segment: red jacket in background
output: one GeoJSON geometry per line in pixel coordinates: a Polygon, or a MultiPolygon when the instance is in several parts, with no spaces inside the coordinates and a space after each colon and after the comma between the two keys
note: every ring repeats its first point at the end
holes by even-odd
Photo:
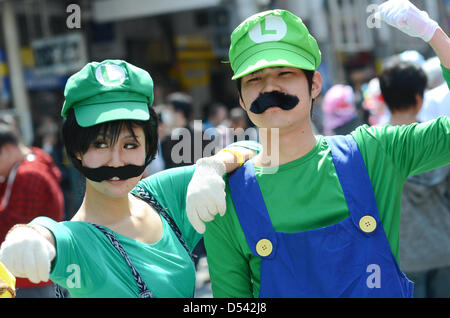
{"type": "MultiPolygon", "coordinates": [[[[60,187],[61,178],[61,174],[59,170],[55,165],[51,157],[41,149],[32,147],[31,149],[33,154],[27,156],[19,165],[13,185],[9,201],[6,207],[0,206],[0,243],[4,241],[6,234],[10,228],[16,224],[25,224],[39,216],[46,216],[58,221],[63,221],[64,215],[64,200],[62,191],[60,187]]],[[[18,278],[16,282],[16,287],[30,287],[50,284],[51,282],[36,285],[26,279],[18,278]]],[[[7,180],[3,183],[0,183],[0,202],[3,197],[6,189],[7,180]]]]}

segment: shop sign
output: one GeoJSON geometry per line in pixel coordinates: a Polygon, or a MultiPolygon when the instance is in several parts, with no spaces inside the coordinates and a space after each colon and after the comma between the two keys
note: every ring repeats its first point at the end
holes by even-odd
{"type": "Polygon", "coordinates": [[[81,69],[87,62],[87,51],[85,42],[82,34],[77,32],[73,32],[63,35],[54,37],[36,40],[32,42],[32,47],[34,52],[36,65],[35,66],[35,71],[37,75],[58,75],[71,74],[81,69]]]}

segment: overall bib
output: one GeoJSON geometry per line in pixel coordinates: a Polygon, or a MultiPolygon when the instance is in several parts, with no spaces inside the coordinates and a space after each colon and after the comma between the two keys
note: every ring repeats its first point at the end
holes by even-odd
{"type": "Polygon", "coordinates": [[[255,175],[253,163],[249,160],[229,178],[229,185],[236,212],[250,248],[254,255],[261,258],[260,278],[261,282],[259,297],[413,297],[413,283],[407,279],[400,269],[392,253],[381,223],[373,190],[364,162],[357,145],[351,135],[327,137],[327,141],[330,147],[333,161],[349,210],[349,217],[338,223],[326,227],[295,233],[275,233],[255,175]]]}

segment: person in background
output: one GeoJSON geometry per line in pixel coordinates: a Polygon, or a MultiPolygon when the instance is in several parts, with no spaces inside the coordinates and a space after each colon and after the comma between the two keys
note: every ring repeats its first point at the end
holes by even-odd
{"type": "Polygon", "coordinates": [[[161,105],[154,107],[156,113],[158,117],[158,136],[161,136],[158,139],[158,145],[154,160],[146,167],[144,174],[144,178],[152,175],[156,173],[165,169],[165,164],[164,160],[162,156],[162,150],[160,138],[165,138],[168,132],[169,128],[168,123],[163,120],[162,112],[165,106],[161,105]]]}
{"type": "Polygon", "coordinates": [[[437,56],[433,56],[425,61],[425,62],[422,66],[423,69],[427,76],[427,87],[426,91],[437,87],[445,83],[445,81],[442,75],[440,61],[438,57],[437,56]]]}
{"type": "Polygon", "coordinates": [[[323,112],[323,119],[324,135],[330,136],[333,135],[340,135],[349,133],[364,123],[358,116],[357,113],[355,104],[353,88],[348,85],[337,84],[330,88],[325,95],[322,106],[323,112]]]}
{"type": "Polygon", "coordinates": [[[161,144],[162,156],[164,160],[166,169],[176,167],[190,165],[196,162],[198,159],[203,157],[203,152],[207,144],[209,143],[208,138],[204,138],[204,130],[200,126],[193,124],[192,120],[193,112],[193,101],[191,96],[182,92],[176,92],[167,96],[167,104],[168,112],[164,112],[160,115],[171,114],[171,132],[167,134],[165,138],[161,140],[161,144]],[[200,143],[196,147],[196,142],[200,143]]]}
{"type": "Polygon", "coordinates": [[[203,112],[205,113],[205,120],[203,123],[203,128],[205,132],[210,138],[212,142],[216,147],[220,148],[226,145],[229,125],[229,120],[228,116],[229,112],[227,107],[224,104],[216,102],[207,103],[203,108],[203,112]]]}
{"type": "Polygon", "coordinates": [[[363,93],[364,98],[362,106],[365,109],[369,112],[368,123],[370,126],[379,125],[384,125],[388,123],[390,118],[390,113],[384,101],[379,85],[379,80],[376,76],[375,78],[373,78],[364,86],[363,93]]]}
{"type": "Polygon", "coordinates": [[[421,67],[417,64],[412,62],[395,61],[391,64],[388,64],[382,73],[379,78],[381,92],[384,100],[391,113],[389,124],[394,125],[408,125],[417,122],[417,115],[423,104],[424,98],[424,94],[427,84],[427,78],[425,73],[421,67]]]}
{"type": "Polygon", "coordinates": [[[450,90],[443,79],[442,74],[437,73],[436,68],[440,67],[439,59],[436,60],[437,57],[433,57],[425,62],[423,67],[428,79],[427,91],[425,92],[423,105],[418,114],[417,119],[422,122],[434,119],[440,116],[445,115],[450,116],[450,90]]]}
{"type": "Polygon", "coordinates": [[[206,119],[203,124],[203,129],[208,132],[213,139],[217,134],[221,133],[220,130],[218,132],[214,131],[219,128],[222,124],[226,126],[226,122],[228,119],[228,108],[224,105],[220,103],[210,103],[203,107],[206,114],[206,119]]]}
{"type": "Polygon", "coordinates": [[[234,142],[245,140],[249,140],[258,141],[258,133],[256,128],[252,126],[249,126],[248,117],[245,111],[240,107],[236,107],[231,109],[229,119],[230,127],[226,130],[227,134],[226,137],[225,145],[228,145],[234,142]]]}
{"type": "MultiPolygon", "coordinates": [[[[415,50],[406,50],[396,55],[392,58],[392,62],[398,59],[398,61],[411,62],[423,67],[424,63],[425,63],[425,59],[422,54],[415,50]]],[[[388,61],[388,64],[391,63],[391,61],[388,61]]]]}
{"type": "MultiPolygon", "coordinates": [[[[59,221],[64,220],[64,199],[60,185],[61,175],[59,169],[55,166],[51,157],[41,149],[34,147],[27,147],[20,142],[16,126],[2,121],[0,125],[0,242],[3,242],[9,229],[17,223],[27,223],[39,216],[47,216],[59,221]]],[[[51,297],[56,297],[55,286],[51,281],[36,284],[24,278],[18,278],[16,284],[18,298],[51,297]]]]}
{"type": "MultiPolygon", "coordinates": [[[[414,297],[424,298],[429,297],[450,298],[450,168],[450,164],[440,168],[409,177],[405,182],[402,195],[401,208],[400,239],[400,266],[405,273],[415,284],[414,297]]],[[[427,85],[427,76],[421,67],[413,63],[403,62],[398,62],[387,67],[380,76],[380,83],[381,91],[392,115],[389,124],[394,125],[408,125],[417,123],[417,115],[422,107],[425,89],[427,85]]]]}
{"type": "Polygon", "coordinates": [[[73,190],[71,178],[76,176],[71,175],[70,167],[70,163],[66,155],[63,143],[59,132],[60,128],[55,119],[51,116],[43,116],[41,120],[39,120],[40,124],[37,130],[35,140],[33,144],[50,155],[54,163],[61,173],[61,179],[60,186],[63,192],[65,207],[65,220],[69,220],[76,204],[77,195],[73,190]]]}

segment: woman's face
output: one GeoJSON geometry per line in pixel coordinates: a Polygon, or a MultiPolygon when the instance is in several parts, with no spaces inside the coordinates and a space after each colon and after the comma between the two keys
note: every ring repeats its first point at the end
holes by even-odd
{"type": "MultiPolygon", "coordinates": [[[[144,164],[146,155],[145,136],[142,127],[134,126],[133,130],[135,138],[131,133],[124,124],[117,141],[114,145],[110,145],[110,141],[107,136],[106,140],[101,133],[89,147],[86,153],[77,157],[81,161],[83,166],[90,168],[97,168],[102,166],[121,167],[130,164],[140,166],[144,164]]],[[[96,190],[104,195],[115,198],[126,196],[135,186],[142,176],[142,175],[132,178],[121,180],[114,178],[100,182],[95,182],[86,178],[86,182],[96,190]]]]}

